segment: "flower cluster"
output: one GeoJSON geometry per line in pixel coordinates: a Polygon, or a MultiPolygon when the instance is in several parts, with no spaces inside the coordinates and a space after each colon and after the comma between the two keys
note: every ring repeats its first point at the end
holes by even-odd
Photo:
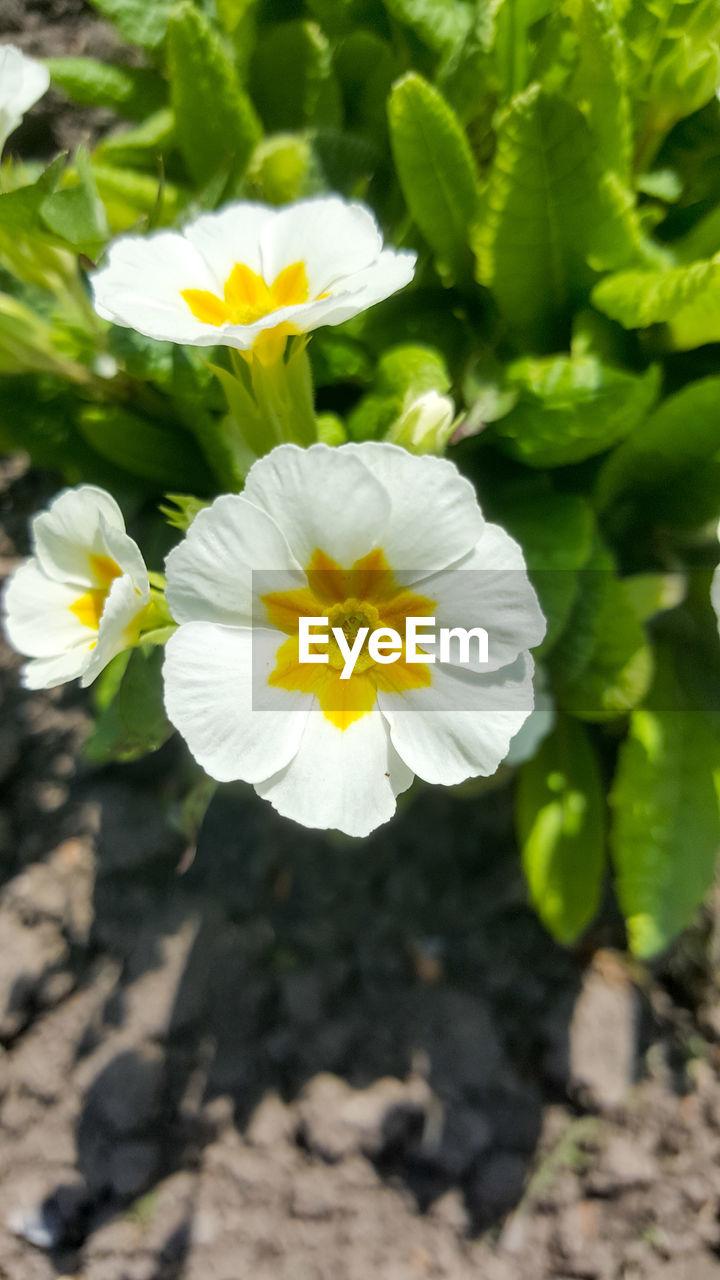
{"type": "MultiPolygon", "coordinates": [[[[472,487],[452,463],[437,457],[453,429],[454,406],[448,398],[429,392],[407,402],[388,443],[257,446],[242,493],[227,493],[196,514],[183,541],[167,556],[166,605],[176,625],[167,641],[164,675],[166,712],[205,771],[217,781],[245,780],[283,814],[306,825],[364,835],[389,818],[415,775],[430,783],[453,784],[495,771],[533,707],[533,649],[546,629],[519,547],[501,528],[485,521],[472,487]],[[390,661],[364,639],[379,627],[398,637],[408,621],[425,618],[444,628],[483,626],[493,636],[490,656],[476,662],[401,647],[390,661]],[[325,657],[301,660],[301,620],[321,618],[333,636],[325,657]],[[346,668],[340,650],[354,645],[353,669],[346,668]]],[[[234,372],[258,413],[292,414],[288,369],[287,340],[324,324],[338,324],[410,282],[415,254],[385,249],[373,216],[362,206],[329,196],[279,210],[243,202],[201,217],[182,231],[119,239],[92,281],[98,314],[156,338],[203,346],[223,344],[245,355],[250,383],[234,372]]],[[[12,644],[29,658],[22,677],[29,688],[49,687],[77,677],[86,685],[122,650],[141,642],[153,625],[150,581],[140,551],[126,532],[118,504],[105,492],[88,485],[62,492],[33,524],[33,555],[12,574],[4,596],[5,629],[12,644]]]]}

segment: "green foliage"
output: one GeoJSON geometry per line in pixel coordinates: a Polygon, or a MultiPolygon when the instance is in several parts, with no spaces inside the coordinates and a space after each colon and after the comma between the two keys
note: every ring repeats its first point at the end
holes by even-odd
{"type": "Polygon", "coordinates": [[[578,496],[554,492],[544,483],[514,487],[490,505],[490,514],[503,525],[520,544],[547,623],[547,633],[542,645],[535,651],[536,656],[548,651],[562,633],[566,625],[578,591],[579,572],[587,562],[592,548],[594,528],[592,513],[586,502],[578,496]]]}
{"type": "Polygon", "coordinates": [[[384,355],[378,364],[372,389],[351,412],[348,419],[348,432],[354,440],[381,438],[410,401],[428,391],[446,392],[449,388],[449,378],[444,360],[438,352],[430,348],[411,345],[393,347],[384,355]]]}
{"type": "Polygon", "coordinates": [[[199,184],[209,181],[219,170],[231,167],[234,174],[241,177],[262,131],[254,107],[242,88],[231,58],[220,37],[207,18],[188,0],[184,0],[171,11],[168,27],[168,70],[177,141],[191,177],[199,184]]]}
{"type": "Polygon", "coordinates": [[[534,467],[551,467],[580,461],[606,450],[633,431],[645,417],[656,398],[659,386],[659,371],[653,367],[640,376],[612,368],[591,354],[574,354],[516,361],[508,366],[506,372],[508,384],[518,392],[516,404],[493,428],[507,452],[534,467]]]}
{"type": "Polygon", "coordinates": [[[545,350],[567,332],[570,312],[585,300],[594,277],[588,261],[592,256],[625,258],[633,251],[628,227],[611,204],[611,198],[600,168],[594,138],[582,113],[562,98],[547,94],[537,85],[516,97],[498,124],[496,152],[479,220],[472,235],[479,281],[492,290],[514,340],[545,350]]]}
{"type": "Polygon", "coordinates": [[[51,75],[53,85],[79,105],[103,107],[116,110],[118,114],[130,120],[141,121],[161,108],[167,100],[167,89],[161,77],[153,71],[145,68],[110,65],[92,58],[80,57],[59,57],[47,59],[46,64],[51,75]]]}
{"type": "Polygon", "coordinates": [[[157,48],[164,40],[166,33],[173,0],[151,0],[151,4],[145,0],[89,0],[103,17],[114,23],[125,40],[151,50],[157,48]]]}
{"type": "Polygon", "coordinates": [[[600,473],[597,490],[599,504],[605,508],[619,508],[624,520],[634,522],[649,518],[656,523],[696,527],[715,517],[720,509],[720,445],[718,435],[720,416],[720,379],[711,377],[692,383],[668,398],[608,459],[600,473]]]}
{"type": "Polygon", "coordinates": [[[632,713],[629,736],[620,751],[618,767],[610,798],[613,810],[611,845],[619,901],[627,922],[630,945],[637,955],[647,958],[662,950],[690,922],[714,878],[720,819],[720,712],[686,704],[676,678],[677,657],[665,650],[650,705],[632,713]]]}
{"type": "Polygon", "coordinates": [[[680,349],[691,349],[709,342],[720,341],[720,254],[709,260],[652,271],[627,271],[610,275],[596,285],[591,300],[600,310],[629,329],[642,328],[659,323],[669,323],[674,346],[680,349]]]}
{"type": "Polygon", "coordinates": [[[597,538],[595,546],[579,578],[579,591],[562,638],[549,657],[558,699],[564,709],[580,719],[599,722],[613,720],[626,714],[641,702],[651,684],[653,669],[652,651],[644,630],[621,579],[617,576],[611,555],[597,538]]]}
{"type": "Polygon", "coordinates": [[[150,752],[158,749],[170,736],[173,730],[165,714],[160,676],[163,657],[163,648],[147,645],[120,655],[106,672],[106,688],[109,698],[97,718],[93,731],[83,747],[87,758],[97,764],[105,764],[117,760],[127,761],[140,758],[150,752]],[[112,685],[119,675],[120,679],[116,690],[112,690],[112,685]]]}
{"type": "Polygon", "coordinates": [[[181,490],[193,488],[209,489],[211,484],[209,474],[194,440],[186,433],[161,425],[118,406],[88,406],[80,410],[77,421],[82,436],[101,456],[135,476],[181,490]]]}
{"type": "MultiPolygon", "coordinates": [[[[603,881],[606,778],[614,772],[611,843],[620,903],[636,953],[652,955],[690,920],[712,878],[720,835],[717,808],[720,647],[709,595],[720,509],[720,253],[720,7],[715,0],[231,0],[92,0],[134,49],[120,66],[80,57],[48,59],[54,86],[78,105],[114,111],[115,122],[92,147],[42,165],[5,156],[0,187],[0,447],[24,450],[66,484],[102,484],[147,518],[145,545],[158,552],[220,491],[240,490],[252,462],[279,441],[409,438],[435,405],[438,443],[451,433],[450,455],[477,486],[484,511],[519,542],[548,624],[541,657],[558,726],[518,773],[518,827],[531,898],[548,929],[564,944],[576,939],[595,912],[603,881]],[[108,325],[94,313],[85,276],[113,236],[175,226],[237,198],[281,206],[328,190],[369,204],[389,245],[413,247],[419,258],[413,286],[344,323],[289,342],[281,374],[220,348],[188,348],[108,325]],[[449,401],[415,404],[430,391],[449,401]]],[[[169,732],[159,695],[161,647],[168,634],[161,574],[153,574],[153,628],[144,647],[115,661],[99,684],[99,724],[88,748],[93,759],[133,758],[160,744],[169,732]]]]}
{"type": "Polygon", "coordinates": [[[544,741],[535,757],[520,768],[517,782],[516,819],[524,869],[532,902],[546,927],[560,943],[573,943],[596,914],[602,889],[605,865],[605,823],[603,786],[597,760],[586,730],[577,720],[561,715],[553,731],[544,741]]]}
{"type": "Polygon", "coordinates": [[[267,131],[272,132],[296,129],[305,125],[337,126],[341,124],[340,94],[334,75],[329,41],[316,23],[297,20],[277,24],[270,28],[264,39],[255,49],[250,68],[250,84],[253,97],[267,131]]]}
{"type": "Polygon", "coordinates": [[[394,156],[400,182],[411,213],[439,260],[456,276],[462,278],[468,268],[468,231],[477,211],[477,182],[472,155],[464,134],[452,110],[441,94],[417,74],[409,73],[394,86],[389,103],[389,122],[394,156]]]}

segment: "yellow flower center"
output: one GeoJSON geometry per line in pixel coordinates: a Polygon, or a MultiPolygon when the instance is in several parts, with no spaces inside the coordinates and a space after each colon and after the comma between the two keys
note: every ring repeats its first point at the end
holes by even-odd
{"type": "Polygon", "coordinates": [[[345,570],[323,552],[316,549],[306,570],[308,586],[294,591],[268,593],[262,597],[270,621],[290,636],[278,649],[276,667],[268,679],[271,686],[314,693],[325,716],[341,731],[373,709],[379,692],[402,692],[431,684],[430,667],[425,663],[407,663],[405,648],[391,665],[379,664],[370,655],[366,640],[349,679],[340,679],[346,661],[330,629],[340,627],[351,645],[362,627],[368,627],[370,634],[379,627],[390,628],[404,635],[407,616],[432,616],[436,602],[398,585],[382,550],[374,550],[345,570]],[[328,653],[327,664],[299,662],[299,617],[327,617],[330,636],[327,645],[310,645],[312,651],[328,653]]]}
{"type": "MultiPolygon", "coordinates": [[[[224,294],[222,298],[209,291],[194,289],[181,290],[181,295],[195,317],[204,323],[220,327],[224,324],[249,325],[281,308],[306,303],[309,299],[309,286],[305,264],[298,260],[282,270],[269,285],[261,275],[244,264],[237,262],[224,285],[224,294]]],[[[263,362],[268,363],[282,354],[287,336],[299,332],[291,323],[282,323],[262,331],[255,340],[253,351],[263,362]]],[[[321,293],[320,298],[329,296],[321,293]]]]}
{"type": "Polygon", "coordinates": [[[91,573],[98,585],[81,596],[70,606],[70,610],[82,624],[94,630],[99,630],[100,622],[110,588],[114,580],[121,575],[122,571],[115,561],[108,556],[89,554],[91,573]]]}
{"type": "MultiPolygon", "coordinates": [[[[333,628],[341,628],[349,645],[353,645],[361,628],[367,627],[370,634],[380,625],[380,615],[378,610],[370,601],[359,601],[354,597],[343,602],[332,605],[327,613],[330,636],[327,649],[329,663],[338,670],[343,671],[346,660],[333,634],[333,628]]],[[[355,664],[354,671],[359,673],[368,669],[374,663],[367,649],[368,638],[367,636],[355,664]]]]}

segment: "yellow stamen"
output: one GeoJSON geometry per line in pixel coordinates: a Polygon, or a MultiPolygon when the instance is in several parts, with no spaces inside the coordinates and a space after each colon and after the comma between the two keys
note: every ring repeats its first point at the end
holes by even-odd
{"type": "Polygon", "coordinates": [[[70,606],[70,610],[84,626],[98,630],[108,594],[113,581],[122,574],[122,569],[109,557],[92,553],[89,557],[91,572],[98,585],[82,595],[70,606]]]}
{"type": "Polygon", "coordinates": [[[374,708],[378,692],[400,692],[425,687],[432,682],[427,663],[407,663],[404,651],[392,665],[376,664],[365,643],[348,680],[340,679],[345,660],[331,632],[332,627],[341,627],[349,644],[353,642],[360,628],[367,626],[370,633],[379,627],[391,627],[404,635],[406,616],[431,616],[436,602],[407,590],[398,584],[382,551],[376,550],[358,560],[346,571],[322,551],[315,550],[306,571],[308,587],[293,591],[269,593],[262,597],[270,621],[291,636],[278,650],[276,666],[268,680],[271,686],[315,694],[325,716],[341,731],[374,708]],[[330,636],[327,646],[315,646],[315,652],[328,652],[328,663],[299,663],[298,620],[301,616],[327,616],[330,636]]]}
{"type": "MultiPolygon", "coordinates": [[[[309,300],[309,285],[305,264],[298,260],[282,270],[270,284],[259,274],[243,263],[236,263],[224,285],[223,299],[209,291],[194,289],[181,290],[181,295],[195,317],[204,323],[219,326],[223,324],[249,325],[279,309],[304,303],[309,300]]],[[[291,324],[284,322],[260,332],[253,346],[253,353],[266,365],[282,356],[287,336],[299,332],[291,324]]],[[[320,294],[321,299],[329,295],[320,294]]]]}

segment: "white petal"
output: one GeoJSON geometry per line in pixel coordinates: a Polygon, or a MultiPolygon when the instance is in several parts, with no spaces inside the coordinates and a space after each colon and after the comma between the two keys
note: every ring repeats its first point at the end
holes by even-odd
{"type": "Polygon", "coordinates": [[[180,623],[205,620],[232,625],[250,626],[258,617],[253,590],[253,570],[258,571],[258,580],[269,573],[273,579],[264,590],[284,590],[305,585],[305,576],[293,579],[291,571],[299,569],[278,526],[270,516],[240,495],[222,495],[209,507],[199,512],[182,543],[171,551],[166,560],[167,588],[166,595],[173,617],[180,623]],[[284,581],[274,580],[282,572],[284,581]]]}
{"type": "Polygon", "coordinates": [[[161,231],[145,236],[124,236],[110,246],[105,266],[91,277],[95,309],[103,318],[158,339],[201,345],[215,345],[219,340],[219,328],[196,319],[180,292],[186,289],[198,289],[218,293],[218,282],[204,258],[186,236],[173,231],[161,231]]]}
{"type": "Polygon", "coordinates": [[[87,664],[89,653],[88,647],[83,646],[53,657],[36,658],[25,664],[22,669],[22,685],[29,690],[49,689],[64,684],[81,676],[87,664]]]}
{"type": "Polygon", "coordinates": [[[0,108],[11,108],[19,115],[24,114],[48,89],[50,82],[50,75],[46,66],[37,60],[26,55],[14,45],[0,46],[0,108]]]}
{"type": "Polygon", "coordinates": [[[121,511],[114,499],[103,490],[89,485],[63,490],[54,498],[47,510],[33,519],[32,529],[35,552],[45,573],[58,581],[71,581],[90,587],[96,584],[89,558],[91,554],[106,555],[107,551],[104,529],[109,526],[124,533],[124,523],[121,511]]]}
{"type": "Polygon", "coordinates": [[[49,86],[50,78],[47,68],[40,62],[23,54],[15,45],[0,46],[0,151],[9,136],[20,123],[25,112],[45,93],[49,86]]]}
{"type": "Polygon", "coordinates": [[[297,751],[313,696],[263,687],[263,709],[254,709],[253,693],[261,670],[267,675],[274,668],[278,646],[287,638],[279,633],[221,626],[207,622],[190,622],[180,627],[167,643],[164,667],[165,703],[168,717],[184,738],[195,759],[211,777],[223,782],[239,779],[255,783],[283,768],[297,751]]]}
{"type": "Polygon", "coordinates": [[[367,207],[357,202],[349,203],[336,196],[321,196],[297,202],[278,211],[274,219],[265,226],[261,238],[263,276],[270,283],[286,267],[300,260],[305,264],[312,297],[326,291],[334,284],[374,263],[382,250],[382,237],[373,215],[367,207]]]}
{"type": "Polygon", "coordinates": [[[83,687],[89,686],[114,656],[134,644],[136,635],[133,623],[146,602],[127,574],[113,581],[107,596],[100,621],[96,644],[92,651],[81,680],[83,687]]]}
{"type": "Polygon", "coordinates": [[[260,245],[263,230],[272,224],[278,216],[278,210],[262,203],[237,202],[217,211],[202,215],[183,229],[183,234],[199,253],[208,266],[214,280],[213,291],[222,298],[225,284],[236,264],[244,264],[258,274],[263,274],[260,245]]]}
{"type": "Polygon", "coordinates": [[[41,569],[36,559],[31,558],[16,568],[8,580],[3,595],[5,630],[11,644],[20,653],[37,658],[50,658],[81,645],[87,649],[97,636],[94,630],[82,624],[70,610],[79,597],[78,588],[51,580],[41,569]]]}
{"type": "MultiPolygon", "coordinates": [[[[414,584],[416,590],[438,602],[434,611],[437,627],[484,627],[488,633],[489,663],[480,665],[476,662],[477,648],[471,645],[471,661],[468,665],[479,671],[497,670],[513,661],[519,653],[540,643],[545,635],[546,623],[527,573],[521,547],[498,525],[486,524],[480,539],[469,555],[440,573],[414,584]]],[[[451,651],[453,663],[459,650],[453,647],[451,651]]]]}
{"type": "Polygon", "coordinates": [[[334,727],[321,711],[313,710],[309,715],[299,749],[289,764],[280,772],[255,786],[258,794],[269,801],[280,814],[308,827],[337,829],[351,836],[364,837],[393,816],[396,806],[396,796],[411,784],[413,775],[393,749],[385,722],[376,710],[364,715],[343,731],[334,727]]]}
{"type": "Polygon", "coordinates": [[[118,566],[131,580],[135,588],[139,591],[144,605],[149,600],[149,585],[147,569],[141,552],[135,541],[124,532],[106,525],[102,517],[100,535],[104,549],[103,553],[116,562],[118,566]]]}
{"type": "Polygon", "coordinates": [[[390,725],[393,745],[411,770],[429,783],[453,785],[469,777],[493,774],[507,754],[510,742],[533,709],[532,661],[528,655],[522,655],[510,666],[486,676],[477,675],[459,668],[436,664],[432,668],[432,686],[399,694],[378,694],[378,706],[390,725]]]}
{"type": "Polygon", "coordinates": [[[417,256],[411,251],[384,249],[375,263],[363,270],[340,280],[330,292],[330,296],[308,305],[306,312],[301,319],[296,319],[297,326],[304,332],[311,331],[325,324],[334,325],[342,323],[405,287],[413,278],[417,256]]]}
{"type": "Polygon", "coordinates": [[[244,493],[247,499],[268,512],[284,534],[297,561],[306,569],[314,550],[321,549],[343,567],[348,567],[382,542],[390,511],[390,500],[382,485],[347,447],[333,448],[318,443],[305,450],[293,445],[281,445],[254,464],[247,477],[244,493]]]}
{"type": "Polygon", "coordinates": [[[343,445],[342,452],[360,460],[372,473],[389,495],[391,506],[390,518],[377,540],[393,569],[401,574],[404,582],[413,582],[457,561],[471,550],[481,537],[485,524],[473,487],[450,461],[427,455],[416,456],[393,444],[378,442],[343,445]]]}

